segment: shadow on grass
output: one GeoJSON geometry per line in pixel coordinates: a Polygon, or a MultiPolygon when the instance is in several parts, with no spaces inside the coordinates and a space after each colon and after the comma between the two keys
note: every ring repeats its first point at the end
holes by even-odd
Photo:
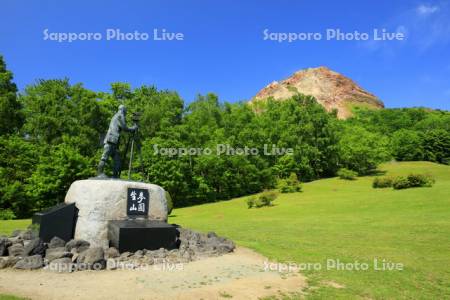
{"type": "Polygon", "coordinates": [[[364,175],[365,176],[369,177],[380,176],[384,175],[388,172],[384,170],[373,170],[364,175]]]}

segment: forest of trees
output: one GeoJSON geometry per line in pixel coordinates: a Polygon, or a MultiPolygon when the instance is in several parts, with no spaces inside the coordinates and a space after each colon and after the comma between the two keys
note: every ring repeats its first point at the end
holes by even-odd
{"type": "MultiPolygon", "coordinates": [[[[113,83],[109,93],[91,91],[79,84],[71,85],[68,79],[38,80],[19,93],[12,77],[0,55],[0,209],[21,218],[63,201],[66,191],[74,180],[95,176],[96,167],[102,151],[102,138],[106,132],[109,121],[119,104],[125,104],[130,112],[142,112],[140,127],[144,174],[134,173],[134,179],[140,179],[160,185],[170,193],[176,207],[228,199],[275,187],[278,179],[287,178],[294,172],[302,182],[335,175],[340,168],[347,168],[364,175],[374,171],[379,163],[391,160],[425,160],[446,164],[450,162],[450,112],[418,108],[372,110],[356,110],[353,118],[338,121],[334,112],[329,113],[310,96],[297,95],[286,101],[278,102],[269,100],[256,109],[245,103],[221,103],[215,94],[199,95],[193,102],[185,103],[176,92],[157,89],[153,86],[142,86],[133,90],[127,83],[113,83]],[[154,146],[170,148],[215,148],[218,143],[237,148],[251,147],[259,149],[262,154],[264,144],[293,149],[293,155],[195,155],[168,156],[155,153],[154,146]]],[[[138,160],[133,164],[139,169],[138,160]]]]}

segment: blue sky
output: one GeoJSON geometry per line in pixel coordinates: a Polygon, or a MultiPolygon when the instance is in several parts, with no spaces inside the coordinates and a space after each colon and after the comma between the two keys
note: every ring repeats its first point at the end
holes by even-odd
{"type": "Polygon", "coordinates": [[[40,78],[70,78],[72,83],[83,82],[86,87],[98,91],[108,91],[111,82],[124,81],[135,87],[145,84],[178,91],[188,103],[199,93],[215,92],[224,101],[236,101],[249,99],[270,82],[283,79],[300,69],[324,65],[351,78],[384,101],[387,107],[423,106],[450,110],[450,1],[285,1],[254,0],[250,1],[196,1],[192,0],[160,1],[70,1],[2,0],[0,23],[0,52],[4,57],[20,89],[40,78]],[[280,42],[264,39],[263,31],[267,29],[271,32],[316,32],[324,34],[327,29],[339,29],[343,32],[367,32],[372,36],[373,29],[384,29],[390,32],[404,34],[407,38],[402,41],[354,41],[318,40],[308,41],[280,42]],[[63,42],[44,40],[44,29],[51,33],[73,32],[77,34],[85,32],[102,33],[102,40],[63,42]],[[105,32],[109,28],[129,32],[137,31],[151,34],[148,41],[106,41],[105,32]],[[153,31],[155,29],[184,33],[184,41],[153,41],[153,31]]]}

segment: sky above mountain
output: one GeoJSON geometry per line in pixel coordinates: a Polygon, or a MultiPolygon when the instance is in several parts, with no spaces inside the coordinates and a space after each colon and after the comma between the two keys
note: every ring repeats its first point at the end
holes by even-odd
{"type": "Polygon", "coordinates": [[[163,1],[72,1],[2,0],[0,23],[0,52],[13,72],[20,91],[39,78],[69,78],[72,83],[82,82],[87,88],[99,91],[108,91],[111,82],[121,81],[128,82],[134,87],[153,84],[162,89],[176,90],[188,103],[199,93],[215,92],[224,101],[248,100],[271,81],[284,79],[298,70],[310,67],[325,66],[353,79],[363,88],[379,97],[387,107],[423,106],[450,110],[450,1],[444,1],[271,1],[263,0],[241,1],[234,0],[226,1],[185,0],[163,1]],[[77,40],[68,41],[68,35],[77,40]]]}

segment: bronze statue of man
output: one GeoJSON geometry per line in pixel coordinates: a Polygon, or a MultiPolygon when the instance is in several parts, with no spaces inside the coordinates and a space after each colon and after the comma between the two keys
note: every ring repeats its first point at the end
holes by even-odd
{"type": "Polygon", "coordinates": [[[104,150],[100,162],[98,166],[98,177],[107,177],[104,173],[104,167],[109,157],[111,156],[113,160],[113,178],[118,178],[120,173],[121,167],[121,162],[119,150],[119,142],[121,130],[122,131],[134,132],[137,128],[137,124],[129,128],[128,128],[126,124],[126,113],[127,111],[125,105],[120,105],[117,113],[112,118],[106,135],[104,141],[104,150]]]}

